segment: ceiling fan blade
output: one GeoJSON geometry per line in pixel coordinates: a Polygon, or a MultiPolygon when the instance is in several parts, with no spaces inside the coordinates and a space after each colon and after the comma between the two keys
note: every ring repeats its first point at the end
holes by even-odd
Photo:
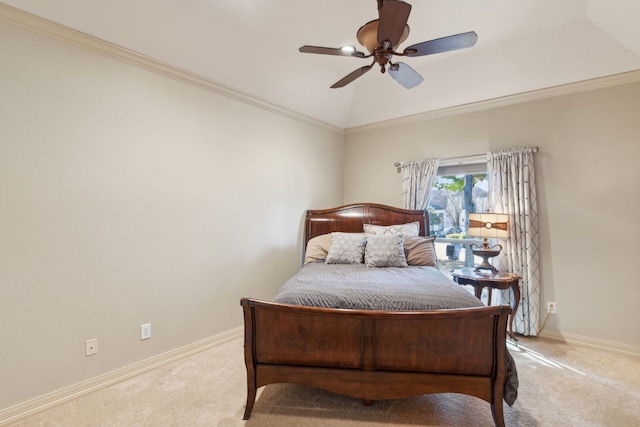
{"type": "Polygon", "coordinates": [[[385,41],[389,41],[392,48],[398,45],[405,29],[411,9],[411,5],[402,1],[396,0],[387,0],[382,3],[382,6],[379,11],[379,21],[377,39],[379,45],[383,45],[385,41]]]}
{"type": "Polygon", "coordinates": [[[299,48],[299,51],[303,53],[321,54],[330,55],[340,56],[359,57],[365,57],[365,53],[355,50],[355,47],[353,50],[341,48],[333,48],[313,46],[308,46],[306,45],[299,48]]]}
{"type": "Polygon", "coordinates": [[[340,80],[331,86],[331,88],[339,88],[343,87],[360,77],[372,68],[373,64],[371,65],[362,67],[356,70],[344,77],[340,80]]]}
{"type": "Polygon", "coordinates": [[[474,46],[478,38],[477,34],[473,31],[459,34],[423,42],[407,47],[404,51],[404,55],[411,57],[421,56],[456,50],[474,46]]]}
{"type": "Polygon", "coordinates": [[[388,71],[391,76],[399,83],[407,89],[410,89],[420,84],[424,79],[416,71],[406,64],[399,62],[401,63],[396,63],[388,67],[388,71]]]}

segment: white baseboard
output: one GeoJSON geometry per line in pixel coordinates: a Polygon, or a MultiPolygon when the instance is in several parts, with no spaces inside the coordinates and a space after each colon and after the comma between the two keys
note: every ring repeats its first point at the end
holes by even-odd
{"type": "Polygon", "coordinates": [[[636,346],[624,344],[577,335],[565,333],[549,332],[542,332],[537,336],[554,340],[603,350],[613,352],[639,357],[640,357],[640,346],[636,346]]]}
{"type": "MultiPolygon", "coordinates": [[[[217,346],[243,336],[243,326],[162,354],[122,368],[19,404],[0,411],[0,426],[7,425],[92,392],[136,376],[153,369],[217,346]]],[[[540,337],[633,356],[640,357],[640,347],[566,333],[543,332],[539,334],[540,337]]]]}
{"type": "Polygon", "coordinates": [[[234,329],[136,363],[99,376],[10,407],[0,411],[0,426],[4,426],[79,397],[138,375],[153,369],[183,358],[217,346],[243,336],[244,328],[240,327],[234,329]]]}

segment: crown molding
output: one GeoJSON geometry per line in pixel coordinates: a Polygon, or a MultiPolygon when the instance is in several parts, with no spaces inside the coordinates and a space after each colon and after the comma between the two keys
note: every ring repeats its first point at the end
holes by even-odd
{"type": "Polygon", "coordinates": [[[127,63],[169,78],[204,89],[291,119],[325,129],[343,136],[343,129],[300,113],[290,110],[236,89],[216,82],[191,72],[186,71],[100,39],[7,5],[0,2],[0,21],[4,22],[82,49],[123,62],[127,63]]]}
{"type": "Polygon", "coordinates": [[[424,121],[548,98],[636,82],[640,81],[640,70],[633,71],[536,90],[426,112],[354,127],[342,128],[274,104],[255,96],[170,65],[53,22],[13,7],[0,3],[0,21],[8,23],[82,49],[133,65],[166,77],[207,90],[303,123],[328,130],[339,135],[352,135],[412,124],[424,121]]]}
{"type": "Polygon", "coordinates": [[[631,83],[640,81],[640,69],[622,73],[536,90],[481,101],[402,117],[345,129],[345,135],[352,135],[399,126],[407,125],[434,119],[463,114],[500,107],[548,98],[631,83]]]}

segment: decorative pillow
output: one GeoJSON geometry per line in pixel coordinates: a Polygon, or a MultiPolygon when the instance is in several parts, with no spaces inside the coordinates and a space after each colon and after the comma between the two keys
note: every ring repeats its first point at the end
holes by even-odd
{"type": "Polygon", "coordinates": [[[366,242],[366,235],[362,234],[344,233],[335,232],[330,234],[332,241],[327,255],[326,262],[328,264],[347,264],[362,263],[366,242]]]}
{"type": "Polygon", "coordinates": [[[305,254],[304,264],[320,260],[325,261],[332,241],[331,234],[325,234],[314,237],[308,241],[306,249],[305,254]]]}
{"type": "Polygon", "coordinates": [[[364,224],[364,229],[365,233],[370,234],[382,235],[393,234],[403,234],[406,236],[419,236],[420,227],[420,223],[416,221],[411,223],[397,225],[383,226],[368,224],[364,224]]]}
{"type": "Polygon", "coordinates": [[[437,257],[434,242],[436,236],[430,236],[428,237],[405,237],[404,242],[404,250],[408,265],[421,266],[430,266],[437,267],[437,257]]]}
{"type": "Polygon", "coordinates": [[[404,234],[389,234],[387,235],[371,235],[367,236],[364,259],[365,263],[368,267],[408,267],[403,246],[404,234]]]}

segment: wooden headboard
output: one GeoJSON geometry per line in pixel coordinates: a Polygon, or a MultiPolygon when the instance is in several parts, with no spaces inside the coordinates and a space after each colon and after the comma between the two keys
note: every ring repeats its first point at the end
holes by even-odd
{"type": "Polygon", "coordinates": [[[428,235],[429,226],[427,210],[410,210],[378,204],[366,203],[360,203],[321,210],[307,210],[306,215],[304,248],[311,238],[320,235],[338,231],[343,232],[359,233],[364,232],[363,224],[383,225],[383,226],[408,223],[418,221],[420,225],[420,236],[428,235]]]}

